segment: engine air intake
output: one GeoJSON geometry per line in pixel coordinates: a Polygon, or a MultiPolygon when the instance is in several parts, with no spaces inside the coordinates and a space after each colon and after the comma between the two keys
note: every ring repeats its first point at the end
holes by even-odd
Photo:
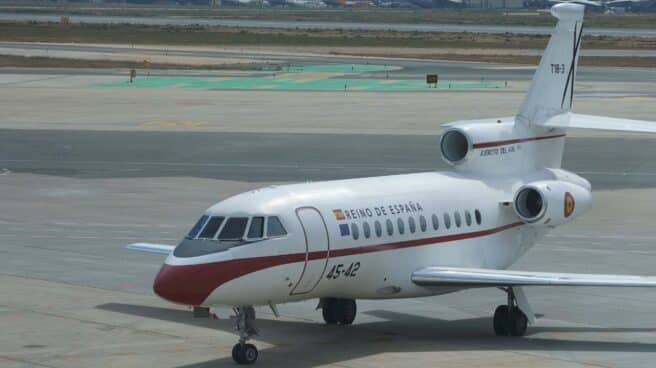
{"type": "Polygon", "coordinates": [[[544,212],[545,204],[541,193],[537,190],[531,187],[525,187],[517,193],[515,201],[515,208],[518,215],[524,220],[528,222],[533,222],[540,219],[544,212]]]}
{"type": "Polygon", "coordinates": [[[470,143],[467,137],[463,132],[456,130],[450,130],[443,135],[440,142],[441,152],[444,158],[451,163],[458,163],[465,159],[470,148],[470,143]]]}
{"type": "Polygon", "coordinates": [[[591,199],[591,194],[589,186],[584,183],[579,184],[562,180],[544,180],[529,183],[520,188],[515,194],[514,199],[513,207],[516,214],[522,221],[532,226],[545,226],[552,227],[567,223],[586,211],[590,207],[591,199]]]}

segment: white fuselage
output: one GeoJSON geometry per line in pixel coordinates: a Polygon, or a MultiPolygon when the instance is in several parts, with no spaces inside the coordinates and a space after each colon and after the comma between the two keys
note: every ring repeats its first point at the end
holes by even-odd
{"type": "MultiPolygon", "coordinates": [[[[184,304],[199,305],[257,305],[286,302],[318,297],[365,298],[404,298],[439,294],[455,290],[448,288],[424,288],[411,283],[410,276],[417,269],[435,265],[502,269],[509,266],[531,247],[544,230],[523,226],[508,203],[512,200],[513,189],[524,183],[519,178],[478,180],[453,173],[424,173],[279,186],[243,193],[220,202],[208,209],[206,214],[212,216],[278,216],[286,229],[288,235],[260,240],[198,257],[177,257],[171,253],[158,277],[170,279],[182,289],[171,293],[176,287],[162,281],[168,290],[155,286],[155,291],[164,298],[184,304]]],[[[554,173],[546,171],[530,176],[552,178],[554,173]]]]}
{"type": "MultiPolygon", "coordinates": [[[[190,305],[259,305],[322,297],[349,298],[401,298],[431,295],[455,291],[451,288],[418,286],[410,279],[413,271],[430,266],[503,269],[512,264],[552,227],[569,221],[587,210],[590,202],[590,185],[586,180],[559,168],[565,136],[562,130],[537,128],[515,123],[512,118],[473,121],[449,125],[440,143],[443,156],[454,168],[453,172],[433,172],[277,186],[246,192],[224,200],[209,208],[198,224],[210,218],[223,221],[220,230],[212,228],[211,235],[199,240],[195,233],[185,239],[167,259],[156,279],[154,289],[157,294],[170,301],[190,305]],[[515,193],[529,185],[534,200],[538,192],[541,197],[533,207],[542,209],[533,219],[517,215],[515,193]],[[285,235],[264,233],[253,238],[249,229],[253,223],[260,224],[273,216],[287,229],[285,235]],[[230,218],[240,223],[238,241],[226,242],[219,241],[230,218]]],[[[526,205],[523,212],[530,212],[532,206],[526,205]]]]}

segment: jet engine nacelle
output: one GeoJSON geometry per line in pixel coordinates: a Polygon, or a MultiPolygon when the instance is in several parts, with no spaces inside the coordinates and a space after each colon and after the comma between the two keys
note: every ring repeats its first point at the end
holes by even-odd
{"type": "Polygon", "coordinates": [[[580,185],[560,180],[546,180],[528,183],[519,188],[515,195],[513,203],[514,211],[525,223],[536,226],[547,226],[551,227],[560,225],[568,222],[587,211],[590,207],[591,203],[591,193],[590,189],[580,185]]]}
{"type": "Polygon", "coordinates": [[[560,167],[564,142],[564,131],[537,128],[526,124],[516,124],[513,118],[501,118],[451,123],[446,126],[441,138],[439,146],[443,160],[453,167],[456,172],[489,177],[503,177],[536,171],[545,167],[560,167]]]}

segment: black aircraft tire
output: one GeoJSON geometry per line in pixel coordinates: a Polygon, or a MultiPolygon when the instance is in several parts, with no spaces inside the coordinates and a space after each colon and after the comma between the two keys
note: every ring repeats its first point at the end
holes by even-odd
{"type": "Polygon", "coordinates": [[[509,332],[507,328],[508,324],[509,315],[508,311],[508,307],[505,305],[499,305],[496,309],[494,314],[493,321],[493,325],[494,331],[496,336],[508,336],[509,332]]]}
{"type": "Polygon", "coordinates": [[[338,306],[337,300],[333,298],[326,298],[323,302],[322,308],[322,312],[323,318],[326,324],[330,325],[338,323],[338,317],[336,314],[336,310],[338,306]]]}
{"type": "Polygon", "coordinates": [[[524,336],[526,332],[528,323],[526,315],[522,311],[517,308],[513,308],[513,310],[508,314],[507,323],[507,329],[510,336],[524,336]]]}
{"type": "Polygon", "coordinates": [[[355,300],[351,299],[340,299],[338,304],[341,313],[339,313],[339,323],[342,325],[348,325],[352,324],[355,319],[357,312],[357,308],[355,300]]]}
{"type": "Polygon", "coordinates": [[[240,364],[242,364],[240,358],[240,353],[242,345],[239,343],[237,343],[237,344],[233,346],[232,353],[232,357],[235,363],[240,364]]]}
{"type": "Polygon", "coordinates": [[[259,354],[257,349],[254,345],[250,344],[245,344],[241,350],[241,364],[245,364],[250,365],[255,363],[257,359],[259,354]]]}

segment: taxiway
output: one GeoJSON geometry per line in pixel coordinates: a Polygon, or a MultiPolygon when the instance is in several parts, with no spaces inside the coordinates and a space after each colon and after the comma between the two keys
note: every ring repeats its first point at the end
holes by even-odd
{"type": "MultiPolygon", "coordinates": [[[[0,286],[0,364],[4,367],[212,367],[233,366],[229,351],[236,340],[228,310],[217,309],[218,319],[193,319],[188,309],[159,300],[150,289],[162,257],[125,251],[125,244],[142,241],[176,244],[204,209],[231,194],[271,184],[444,169],[437,147],[440,124],[453,120],[515,113],[527,82],[519,78],[505,89],[418,92],[334,91],[229,91],[180,88],[99,88],[96,83],[125,77],[117,74],[6,72],[0,74],[0,99],[4,102],[0,134],[0,286]]],[[[523,339],[499,339],[492,333],[491,314],[505,296],[497,290],[474,290],[426,299],[387,301],[360,301],[355,325],[347,327],[324,326],[314,301],[280,306],[282,317],[277,319],[265,308],[258,309],[261,354],[260,367],[398,367],[419,366],[652,367],[656,359],[656,320],[653,315],[656,293],[649,289],[529,288],[528,297],[540,318],[523,339]]],[[[515,268],[548,271],[653,275],[656,262],[654,218],[656,175],[654,139],[645,136],[575,132],[567,144],[564,167],[588,177],[594,185],[595,206],[586,216],[551,234],[516,264],[515,268]]],[[[584,78],[577,87],[576,112],[655,120],[656,92],[650,80],[622,82],[584,78]]]]}

